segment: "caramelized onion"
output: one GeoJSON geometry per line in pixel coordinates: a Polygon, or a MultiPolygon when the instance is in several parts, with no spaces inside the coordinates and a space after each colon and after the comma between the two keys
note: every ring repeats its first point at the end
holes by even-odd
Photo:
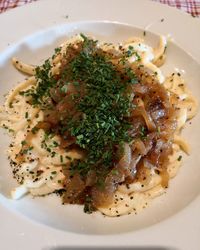
{"type": "Polygon", "coordinates": [[[67,186],[66,193],[64,195],[64,202],[67,203],[77,203],[78,201],[78,196],[83,192],[85,188],[85,184],[83,180],[81,178],[79,174],[75,174],[74,176],[68,176],[68,180],[66,177],[66,181],[65,185],[67,186]]]}
{"type": "Polygon", "coordinates": [[[131,154],[131,149],[128,143],[125,143],[124,148],[124,153],[122,157],[118,163],[117,165],[117,169],[123,170],[125,172],[129,169],[129,165],[130,165],[132,158],[131,156],[132,152],[131,154]]]}
{"type": "MultiPolygon", "coordinates": [[[[148,74],[136,64],[130,65],[127,62],[125,66],[131,66],[138,79],[139,83],[131,85],[126,91],[129,95],[129,99],[133,107],[130,111],[130,116],[124,118],[132,125],[128,132],[132,142],[123,142],[123,153],[119,154],[116,149],[119,145],[113,146],[111,165],[105,166],[98,163],[90,168],[86,175],[81,176],[78,171],[71,177],[69,167],[63,171],[65,177],[65,186],[66,192],[64,196],[64,202],[69,203],[84,203],[84,199],[89,196],[94,207],[107,206],[113,202],[114,198],[114,194],[119,184],[126,184],[135,182],[139,180],[146,183],[150,182],[152,175],[152,171],[158,170],[162,179],[162,185],[163,187],[168,185],[169,176],[167,172],[168,160],[169,156],[172,152],[172,146],[176,124],[176,119],[177,115],[174,106],[170,103],[170,99],[166,90],[154,77],[148,74]],[[103,181],[103,185],[99,185],[99,180],[103,181]]],[[[73,81],[67,84],[67,89],[65,93],[61,92],[59,86],[50,92],[55,109],[45,113],[45,122],[39,126],[50,127],[56,131],[55,127],[61,121],[67,121],[68,118],[72,117],[75,122],[77,117],[84,117],[76,109],[79,98],[74,101],[72,97],[76,94],[81,97],[86,95],[85,85],[81,83],[78,89],[74,86],[73,81]]],[[[68,52],[62,62],[61,71],[65,69],[65,66],[81,51],[81,43],[76,46],[69,46],[68,52]]],[[[65,149],[69,147],[77,146],[75,137],[71,136],[69,131],[61,135],[61,147],[65,149]]],[[[124,65],[120,64],[118,57],[113,55],[110,62],[116,67],[118,73],[122,74],[122,79],[126,81],[128,79],[126,74],[124,74],[124,65]]],[[[107,53],[98,48],[96,54],[107,53]]],[[[87,156],[87,151],[82,150],[87,156]]]]}

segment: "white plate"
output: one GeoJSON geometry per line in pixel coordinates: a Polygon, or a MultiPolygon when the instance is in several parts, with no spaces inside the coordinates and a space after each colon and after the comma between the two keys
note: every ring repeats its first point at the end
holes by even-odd
{"type": "MultiPolygon", "coordinates": [[[[199,235],[200,224],[199,219],[200,197],[199,199],[200,159],[199,155],[200,139],[198,124],[200,119],[199,114],[187,128],[185,134],[192,146],[192,155],[184,160],[184,164],[176,179],[172,181],[168,194],[156,200],[149,209],[137,216],[129,216],[113,219],[103,218],[97,214],[89,215],[83,214],[80,208],[69,206],[61,206],[59,198],[55,197],[48,197],[44,199],[32,199],[28,197],[20,201],[11,201],[4,197],[9,189],[13,185],[5,156],[1,155],[0,184],[1,191],[0,202],[0,215],[1,223],[0,232],[2,249],[25,249],[60,250],[72,246],[152,246],[161,249],[194,249],[200,244],[199,235]]],[[[123,6],[121,1],[89,1],[91,0],[69,2],[60,0],[61,1],[44,1],[6,13],[0,17],[0,23],[8,23],[7,30],[0,30],[0,52],[0,78],[1,84],[0,89],[1,97],[14,84],[23,77],[12,68],[8,60],[13,55],[17,55],[22,59],[31,63],[39,63],[48,56],[64,37],[81,31],[88,34],[93,34],[98,38],[110,41],[119,41],[132,35],[142,35],[144,27],[151,23],[149,30],[166,35],[170,34],[173,38],[184,50],[181,49],[173,43],[169,45],[167,62],[163,70],[167,73],[177,70],[185,71],[184,75],[194,93],[200,97],[200,88],[198,84],[200,77],[199,65],[186,53],[190,54],[200,62],[200,55],[199,42],[200,38],[199,29],[199,22],[186,15],[160,5],[144,1],[123,1],[123,6]],[[140,27],[140,29],[118,23],[83,21],[92,20],[109,20],[128,23],[134,26],[140,27]],[[14,22],[17,30],[12,30],[14,22]],[[184,31],[181,25],[184,22],[184,31]],[[70,24],[71,20],[76,23],[70,24]]],[[[146,40],[151,44],[156,44],[157,36],[147,32],[146,40]]],[[[5,151],[6,137],[1,135],[1,151],[5,151]]]]}

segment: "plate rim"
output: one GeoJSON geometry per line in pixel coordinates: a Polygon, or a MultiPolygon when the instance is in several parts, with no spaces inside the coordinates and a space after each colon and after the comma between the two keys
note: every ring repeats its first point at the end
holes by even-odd
{"type": "MultiPolygon", "coordinates": [[[[39,225],[39,227],[44,228],[41,230],[45,230],[46,232],[44,233],[48,235],[52,235],[52,233],[55,233],[56,235],[56,246],[59,242],[59,238],[62,239],[62,244],[66,244],[66,242],[67,241],[63,241],[63,237],[67,235],[68,240],[70,240],[67,244],[70,245],[74,244],[72,243],[74,242],[70,241],[76,239],[76,234],[69,233],[65,232],[59,233],[54,231],[58,231],[57,229],[47,228],[44,225],[39,225]],[[62,236],[60,235],[61,233],[62,235],[62,236]]],[[[30,11],[31,6],[30,8],[28,5],[26,6],[11,10],[8,12],[2,15],[10,18],[15,13],[25,12],[24,11],[25,8],[30,11]]],[[[130,239],[130,236],[138,237],[136,236],[141,235],[141,232],[137,231],[139,232],[131,232],[123,234],[124,235],[119,238],[123,239],[122,238],[130,239]]],[[[114,240],[114,239],[112,235],[106,236],[104,234],[103,238],[105,238],[108,240],[106,244],[109,245],[113,246],[112,240],[114,240]]],[[[189,207],[194,206],[192,207],[198,208],[200,203],[200,199],[198,198],[190,204],[189,207]]],[[[101,245],[102,245],[101,238],[103,237],[99,236],[93,236],[95,235],[89,237],[93,237],[92,238],[97,240],[98,244],[94,246],[101,245]]],[[[87,240],[86,242],[83,236],[78,235],[79,238],[80,236],[80,241],[79,243],[86,246],[88,245],[88,244],[87,240]]],[[[4,211],[2,211],[6,209],[2,209],[2,206],[0,206],[0,212],[2,212],[2,215],[8,216],[8,213],[4,211]]],[[[40,2],[33,2],[34,5],[41,5],[45,2],[47,2],[47,0],[44,0],[40,2]]],[[[22,220],[21,223],[24,223],[23,227],[27,227],[27,224],[31,223],[27,221],[27,218],[26,220],[22,220]]],[[[181,212],[182,216],[188,216],[187,214],[186,207],[183,212],[182,210],[181,212]]],[[[8,244],[9,243],[5,240],[6,238],[3,240],[5,241],[1,243],[7,246],[8,244]]],[[[153,2],[152,1],[150,5],[155,4],[161,5],[162,7],[162,4],[153,2]]],[[[185,16],[184,17],[183,19],[187,16],[188,19],[188,14],[182,13],[181,15],[185,16]]],[[[149,229],[145,229],[141,231],[147,232],[145,233],[149,232],[149,229]]],[[[16,239],[19,238],[19,235],[15,234],[14,234],[16,239]]],[[[157,231],[157,229],[155,229],[156,225],[155,226],[151,226],[150,228],[154,227],[154,229],[153,230],[157,231]]],[[[36,222],[37,225],[32,226],[38,229],[38,225],[36,222]]],[[[170,8],[170,12],[172,8],[171,7],[165,6],[166,8],[170,8]]],[[[160,222],[163,224],[165,224],[164,227],[165,228],[167,223],[160,222]]],[[[134,2],[136,3],[137,1],[137,5],[140,1],[138,0],[134,2]]],[[[59,2],[64,2],[64,0],[60,0],[59,2]]],[[[0,15],[0,23],[3,18],[2,19],[0,15]]],[[[6,222],[5,217],[4,218],[3,222],[6,222]]],[[[128,23],[128,25],[132,26],[132,24],[128,23]]],[[[164,242],[164,244],[167,244],[169,242],[164,242]]],[[[38,246],[36,245],[34,246],[40,247],[38,243],[38,246]]],[[[51,2],[52,5],[53,1],[53,0],[49,2],[51,2]]],[[[196,25],[200,23],[197,23],[193,25],[196,25]]],[[[44,242],[42,242],[42,243],[44,247],[44,242]]],[[[1,47],[0,45],[0,51],[1,49],[2,45],[1,47]]],[[[200,58],[197,60],[198,62],[200,59],[200,58]]],[[[20,240],[22,236],[21,234],[20,238],[20,240]]],[[[2,33],[0,30],[0,34],[2,33]]],[[[200,52],[199,50],[199,54],[200,56],[200,52]]],[[[11,216],[10,213],[9,216],[13,217],[11,216]]],[[[46,241],[47,242],[48,242],[47,238],[46,241]]],[[[133,246],[132,242],[131,245],[132,246],[133,246]]],[[[143,1],[146,2],[147,4],[147,1],[143,1]]],[[[121,23],[120,19],[119,22],[121,23]]],[[[180,215],[179,213],[178,218],[180,215]]],[[[89,246],[91,243],[90,241],[89,246]]],[[[180,12],[177,10],[176,10],[176,11],[180,12]]],[[[154,30],[153,33],[155,33],[154,30]]],[[[139,244],[139,243],[140,242],[136,243],[139,244]]],[[[150,243],[153,244],[153,242],[150,243]]],[[[18,40],[19,41],[22,39],[18,40]]]]}

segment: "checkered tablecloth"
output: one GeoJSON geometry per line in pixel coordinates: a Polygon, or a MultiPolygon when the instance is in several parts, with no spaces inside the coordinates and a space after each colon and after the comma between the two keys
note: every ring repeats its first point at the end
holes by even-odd
{"type": "MultiPolygon", "coordinates": [[[[157,2],[158,2],[172,6],[182,10],[189,13],[194,17],[199,17],[200,15],[200,0],[151,0],[157,2]]],[[[1,13],[13,8],[36,1],[40,1],[38,0],[0,0],[0,13],[1,13]]]]}

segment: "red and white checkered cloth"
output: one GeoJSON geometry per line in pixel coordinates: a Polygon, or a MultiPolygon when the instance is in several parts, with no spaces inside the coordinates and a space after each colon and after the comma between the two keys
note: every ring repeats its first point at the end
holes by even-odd
{"type": "Polygon", "coordinates": [[[189,13],[190,14],[194,17],[200,17],[200,0],[154,0],[152,1],[158,2],[169,5],[170,6],[175,7],[179,9],[189,13]]]}
{"type": "Polygon", "coordinates": [[[21,6],[25,4],[30,3],[38,0],[0,0],[0,13],[5,12],[5,11],[16,7],[21,6]]]}
{"type": "MultiPolygon", "coordinates": [[[[159,2],[171,6],[175,7],[189,13],[194,17],[199,17],[200,15],[200,0],[151,0],[154,1],[159,2]]],[[[11,9],[29,3],[36,1],[39,1],[37,0],[0,0],[0,13],[1,13],[9,9],[11,9]]]]}

